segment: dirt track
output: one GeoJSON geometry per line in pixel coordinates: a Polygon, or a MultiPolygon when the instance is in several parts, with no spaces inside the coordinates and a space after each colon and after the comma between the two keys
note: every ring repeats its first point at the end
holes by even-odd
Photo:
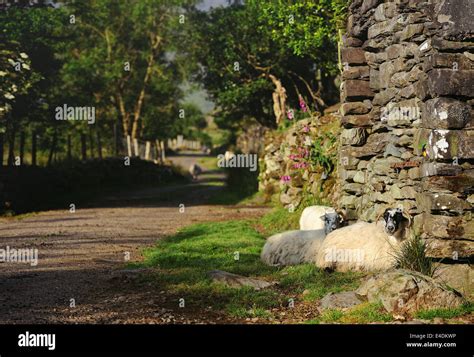
{"type": "MultiPolygon", "coordinates": [[[[217,322],[222,318],[211,313],[205,316],[175,309],[177,302],[164,291],[151,287],[145,290],[134,282],[133,274],[123,270],[126,256],[130,255],[130,261],[141,261],[141,249],[153,244],[161,238],[187,225],[200,222],[254,217],[263,214],[264,209],[252,208],[236,208],[229,206],[214,206],[202,204],[208,196],[223,188],[215,183],[223,180],[222,174],[206,171],[195,184],[152,188],[99,199],[88,208],[77,207],[75,213],[69,212],[67,204],[64,210],[43,212],[20,219],[0,219],[0,249],[37,248],[39,254],[38,265],[34,266],[24,263],[0,262],[0,323],[186,323],[217,322]],[[184,204],[184,213],[180,213],[179,204],[184,204]],[[71,308],[72,299],[76,306],[71,308]]],[[[200,157],[177,157],[176,161],[185,168],[200,157]]]]}

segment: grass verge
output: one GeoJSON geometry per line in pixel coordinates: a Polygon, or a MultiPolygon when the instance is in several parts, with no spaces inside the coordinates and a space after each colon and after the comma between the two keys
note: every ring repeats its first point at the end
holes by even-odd
{"type": "Polygon", "coordinates": [[[310,264],[282,268],[270,267],[260,261],[260,251],[266,239],[255,229],[255,220],[196,224],[185,228],[176,234],[159,241],[156,246],[145,251],[145,261],[139,266],[154,267],[156,272],[145,279],[176,297],[185,296],[187,306],[202,309],[210,306],[215,310],[222,311],[234,318],[256,317],[272,319],[274,309],[286,309],[289,298],[295,298],[295,294],[306,293],[295,300],[309,300],[319,298],[330,292],[336,292],[357,287],[360,275],[353,273],[329,273],[321,270],[310,264]],[[279,281],[280,285],[264,290],[256,291],[250,288],[231,288],[212,281],[208,276],[208,272],[217,269],[241,275],[254,277],[269,281],[279,281]],[[238,260],[234,259],[238,251],[238,260]]]}

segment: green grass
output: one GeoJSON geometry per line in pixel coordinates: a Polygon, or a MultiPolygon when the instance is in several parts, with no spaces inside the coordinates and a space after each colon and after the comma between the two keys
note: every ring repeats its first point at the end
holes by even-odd
{"type": "Polygon", "coordinates": [[[327,273],[310,264],[283,268],[269,267],[261,262],[260,254],[265,238],[254,228],[256,220],[196,224],[185,228],[176,234],[158,242],[156,246],[145,251],[145,261],[139,266],[154,267],[156,272],[145,278],[147,282],[151,282],[161,289],[177,297],[185,297],[187,306],[203,308],[209,306],[224,311],[231,316],[238,318],[249,317],[272,317],[271,309],[286,306],[289,298],[293,298],[305,290],[309,290],[304,299],[317,299],[330,292],[335,292],[357,287],[360,275],[353,273],[327,273]],[[256,292],[251,288],[230,288],[218,283],[212,282],[206,273],[216,269],[241,275],[255,277],[269,281],[279,281],[281,285],[256,292]],[[239,252],[239,260],[234,260],[235,252],[239,252]]]}
{"type": "Polygon", "coordinates": [[[334,293],[353,290],[358,287],[363,274],[354,272],[328,272],[321,269],[312,264],[303,264],[295,266],[290,266],[283,269],[280,282],[280,286],[297,293],[301,293],[305,290],[307,290],[303,300],[314,301],[323,297],[330,292],[334,293]]]}
{"type": "MultiPolygon", "coordinates": [[[[252,318],[269,319],[273,317],[273,309],[286,309],[289,297],[299,301],[315,302],[331,292],[351,291],[357,288],[364,274],[356,272],[329,272],[322,270],[311,264],[305,264],[280,268],[267,266],[260,261],[260,253],[265,241],[265,237],[277,231],[292,227],[297,221],[289,218],[292,214],[285,210],[279,209],[271,212],[261,219],[203,223],[190,226],[158,242],[156,246],[145,251],[145,260],[140,266],[153,267],[154,273],[144,276],[145,282],[154,284],[159,290],[165,290],[171,296],[185,298],[187,307],[197,308],[201,311],[210,306],[234,318],[252,318]],[[206,273],[216,269],[269,281],[278,281],[278,285],[257,292],[251,288],[231,288],[211,280],[206,273]],[[234,259],[236,251],[239,253],[239,260],[234,259]]],[[[327,310],[317,318],[306,323],[343,323],[348,324],[392,321],[392,316],[386,312],[381,304],[364,303],[346,311],[327,310]]],[[[441,309],[418,312],[415,317],[426,319],[437,317],[450,318],[472,313],[473,307],[472,303],[456,309],[441,309]]]]}
{"type": "Polygon", "coordinates": [[[265,234],[269,236],[283,231],[291,230],[295,230],[299,229],[299,218],[302,213],[298,210],[291,212],[284,208],[276,208],[262,218],[259,223],[263,226],[265,230],[265,234]]]}
{"type": "Polygon", "coordinates": [[[447,319],[453,318],[469,314],[474,312],[474,302],[467,302],[459,307],[450,309],[439,309],[421,310],[415,313],[415,317],[422,319],[430,320],[437,317],[447,319]]]}
{"type": "Polygon", "coordinates": [[[367,302],[356,306],[346,311],[330,309],[324,311],[319,318],[307,321],[308,324],[334,323],[353,324],[366,324],[372,322],[376,322],[383,323],[392,321],[393,317],[385,311],[381,303],[367,303],[367,302]]]}
{"type": "Polygon", "coordinates": [[[202,166],[204,169],[209,170],[215,170],[219,169],[217,165],[218,161],[218,158],[215,156],[210,156],[208,157],[204,157],[198,160],[198,164],[202,166]]]}

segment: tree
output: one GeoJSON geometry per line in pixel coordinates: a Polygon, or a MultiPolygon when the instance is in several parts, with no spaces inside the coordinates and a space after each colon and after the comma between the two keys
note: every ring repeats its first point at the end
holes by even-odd
{"type": "MultiPolygon", "coordinates": [[[[90,0],[70,3],[70,13],[77,21],[76,32],[80,33],[81,39],[78,46],[74,49],[75,58],[71,61],[67,70],[71,72],[71,78],[78,78],[78,72],[83,71],[88,73],[88,83],[81,84],[94,88],[96,100],[105,101],[110,100],[119,114],[124,134],[139,139],[146,123],[142,120],[146,101],[159,97],[160,87],[166,92],[170,93],[169,86],[172,82],[176,87],[180,83],[179,74],[175,69],[169,55],[172,49],[176,28],[179,25],[181,6],[187,2],[178,0],[165,2],[148,0],[135,0],[127,1],[105,0],[98,2],[90,0]]],[[[153,102],[153,105],[169,106],[169,101],[175,101],[180,98],[176,96],[167,99],[162,103],[153,102]]],[[[170,91],[177,94],[175,89],[170,91]]]]}
{"type": "MultiPolygon", "coordinates": [[[[334,74],[335,63],[337,63],[337,51],[334,50],[337,31],[332,34],[334,12],[329,12],[320,18],[315,11],[322,8],[327,1],[322,1],[313,6],[312,2],[306,1],[293,5],[281,1],[277,2],[249,0],[243,5],[235,5],[212,9],[209,13],[197,11],[193,12],[188,48],[193,52],[201,66],[196,79],[202,82],[219,108],[217,122],[226,127],[237,127],[242,119],[253,117],[266,126],[275,126],[282,122],[290,107],[296,107],[302,100],[309,102],[311,110],[321,110],[326,104],[323,99],[321,73],[328,77],[334,74]],[[301,25],[290,32],[280,20],[276,26],[270,18],[274,12],[282,18],[292,11],[299,11],[301,25]],[[319,29],[313,39],[307,36],[315,27],[324,25],[324,29],[319,29]],[[318,41],[310,45],[296,39],[303,33],[309,42],[318,41]],[[290,35],[290,40],[285,40],[285,35],[279,35],[277,31],[286,32],[290,35]],[[317,49],[323,54],[315,55],[310,52],[317,49]],[[308,19],[304,19],[306,13],[310,15],[308,19]],[[317,16],[313,21],[311,16],[317,16]],[[276,28],[281,25],[282,29],[276,28]]],[[[335,100],[334,91],[327,98],[329,102],[335,100]]]]}

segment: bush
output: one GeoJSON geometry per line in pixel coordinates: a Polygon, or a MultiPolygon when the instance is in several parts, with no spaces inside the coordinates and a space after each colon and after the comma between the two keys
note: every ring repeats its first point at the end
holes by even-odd
{"type": "Polygon", "coordinates": [[[153,163],[137,159],[132,159],[129,166],[125,166],[123,159],[115,158],[109,158],[104,160],[94,159],[83,162],[79,161],[64,162],[56,166],[48,167],[31,167],[27,166],[13,167],[3,167],[0,172],[0,214],[7,210],[18,213],[62,207],[68,207],[71,202],[79,203],[93,198],[98,194],[108,190],[127,189],[142,185],[151,185],[170,181],[181,177],[169,166],[159,166],[153,163]]]}

